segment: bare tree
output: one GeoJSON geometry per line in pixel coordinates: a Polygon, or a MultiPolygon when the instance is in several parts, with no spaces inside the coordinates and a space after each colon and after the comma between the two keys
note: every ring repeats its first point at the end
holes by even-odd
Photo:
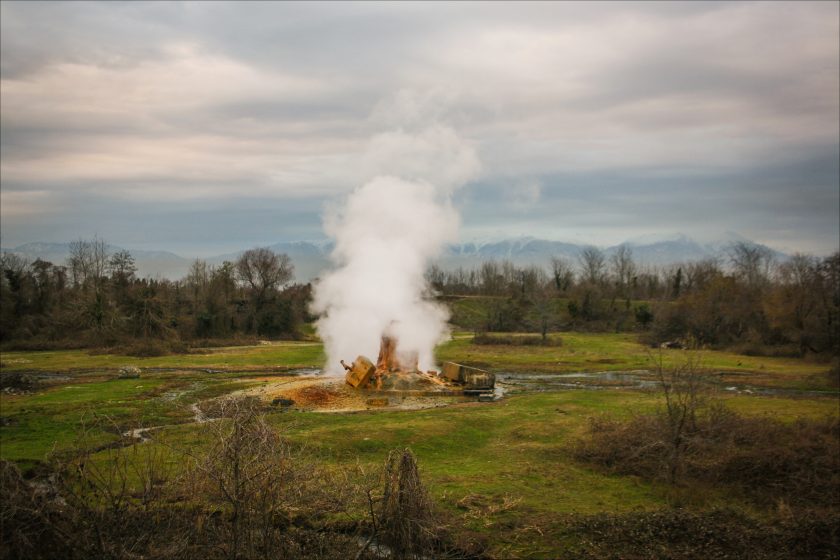
{"type": "Polygon", "coordinates": [[[273,290],[287,283],[293,276],[294,268],[290,258],[285,254],[277,254],[267,248],[254,248],[244,252],[236,262],[236,269],[239,278],[253,290],[257,301],[261,302],[265,301],[266,295],[273,290]]]}
{"type": "Polygon", "coordinates": [[[206,291],[212,271],[212,267],[208,267],[206,261],[199,259],[195,259],[191,265],[187,276],[185,280],[187,287],[191,290],[194,300],[198,300],[206,291]]]}
{"type": "Polygon", "coordinates": [[[702,289],[710,283],[714,278],[718,277],[721,273],[719,262],[713,258],[690,262],[684,265],[684,276],[682,280],[682,288],[686,291],[690,291],[702,289]]]}
{"type": "Polygon", "coordinates": [[[636,274],[636,266],[632,254],[632,249],[626,244],[622,244],[617,249],[610,259],[613,274],[616,280],[618,288],[622,296],[629,298],[630,296],[629,290],[636,274]]]}
{"type": "Polygon", "coordinates": [[[746,242],[736,242],[729,247],[728,252],[735,274],[753,288],[761,288],[767,284],[774,261],[773,253],[766,247],[746,242]]]}
{"type": "Polygon", "coordinates": [[[482,263],[479,273],[480,282],[482,293],[486,295],[497,295],[502,292],[504,279],[500,265],[493,260],[482,263]]]}
{"type": "Polygon", "coordinates": [[[67,261],[67,265],[70,270],[73,283],[75,286],[84,285],[86,282],[90,272],[90,252],[88,242],[80,238],[80,239],[70,242],[69,247],[69,255],[67,261]]]}
{"type": "Polygon", "coordinates": [[[294,508],[302,493],[303,480],[313,474],[293,467],[290,446],[268,423],[259,409],[259,403],[248,399],[223,399],[217,402],[218,414],[226,419],[206,424],[211,443],[205,455],[192,456],[186,480],[195,494],[204,496],[210,504],[224,507],[229,515],[229,523],[224,526],[228,557],[232,559],[262,557],[258,550],[275,552],[264,557],[283,555],[277,553],[281,543],[282,526],[276,523],[277,517],[294,508]]]}
{"type": "Polygon", "coordinates": [[[105,277],[109,262],[106,242],[100,238],[96,237],[90,240],[79,239],[70,243],[69,248],[68,266],[71,271],[74,285],[84,286],[91,285],[98,289],[105,277]]]}
{"type": "Polygon", "coordinates": [[[11,274],[17,276],[22,275],[26,269],[30,266],[30,262],[26,258],[14,253],[4,252],[0,256],[0,267],[3,271],[7,271],[11,274]]]}
{"type": "Polygon", "coordinates": [[[548,282],[548,278],[544,269],[538,266],[527,266],[517,271],[516,275],[516,279],[518,286],[518,290],[522,296],[530,296],[542,291],[548,282]]]}
{"type": "Polygon", "coordinates": [[[665,408],[662,414],[667,429],[666,444],[668,451],[668,478],[672,484],[676,483],[681,470],[690,433],[696,432],[697,416],[698,410],[706,403],[702,388],[703,378],[699,355],[692,353],[688,353],[683,364],[668,368],[664,367],[661,349],[656,361],[656,372],[659,384],[664,394],[665,408]]]}
{"type": "Polygon", "coordinates": [[[585,281],[592,285],[599,285],[603,280],[605,264],[605,255],[601,250],[594,246],[586,246],[580,253],[578,257],[585,281]]]}
{"type": "Polygon", "coordinates": [[[427,269],[424,275],[424,277],[429,286],[435,291],[441,293],[444,291],[446,274],[437,264],[431,264],[427,269]]]}
{"type": "Polygon", "coordinates": [[[551,259],[552,275],[555,287],[558,293],[563,293],[569,290],[574,280],[574,274],[570,263],[565,259],[558,257],[552,257],[551,259]]]}
{"type": "Polygon", "coordinates": [[[119,250],[112,255],[108,262],[108,267],[112,280],[119,286],[126,286],[133,277],[137,270],[134,258],[128,250],[119,250]]]}

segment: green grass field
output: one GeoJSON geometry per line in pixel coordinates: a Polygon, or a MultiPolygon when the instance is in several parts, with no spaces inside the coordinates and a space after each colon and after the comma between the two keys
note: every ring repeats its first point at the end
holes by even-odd
{"type": "MultiPolygon", "coordinates": [[[[529,371],[555,373],[633,370],[652,369],[659,357],[660,351],[650,349],[636,341],[635,335],[628,333],[557,333],[550,336],[562,338],[562,346],[488,346],[471,344],[471,333],[455,332],[451,340],[438,347],[437,354],[439,361],[456,361],[496,371],[529,371]]],[[[243,370],[269,368],[321,367],[326,357],[319,342],[283,342],[264,345],[197,350],[192,353],[143,358],[111,354],[91,353],[83,350],[27,352],[3,352],[0,361],[3,371],[43,370],[61,372],[96,369],[105,370],[131,365],[143,368],[214,368],[226,370],[243,370]]],[[[775,385],[797,388],[825,388],[827,380],[822,379],[828,369],[828,365],[789,358],[752,357],[721,351],[704,350],[700,352],[702,366],[713,371],[752,373],[751,383],[775,385]]],[[[679,350],[662,350],[661,355],[666,366],[684,361],[684,352],[679,350]]]]}
{"type": "MultiPolygon", "coordinates": [[[[700,511],[724,505],[763,516],[730,488],[677,488],[628,476],[611,475],[575,461],[572,450],[594,416],[605,414],[624,416],[661,407],[661,397],[653,391],[583,390],[517,394],[493,403],[471,403],[417,411],[376,411],[348,414],[327,414],[311,412],[269,412],[269,420],[293,443],[306,449],[328,467],[376,472],[391,449],[409,446],[417,456],[423,477],[438,505],[462,521],[466,528],[489,539],[491,555],[552,557],[565,545],[553,530],[557,518],[564,515],[657,510],[677,502],[700,511]]],[[[67,372],[69,378],[30,394],[0,394],[0,456],[31,469],[51,451],[74,445],[85,425],[97,415],[113,422],[111,430],[101,424],[85,438],[88,444],[118,440],[120,431],[140,426],[168,426],[154,433],[156,439],[167,442],[167,449],[187,449],[202,445],[207,435],[204,427],[192,423],[191,404],[254,384],[247,370],[321,366],[325,357],[318,343],[286,343],[249,347],[215,349],[201,353],[145,358],[92,354],[81,351],[2,353],[3,375],[19,371],[67,372]],[[117,379],[117,368],[129,365],[165,370],[145,370],[139,379],[117,379]],[[219,368],[227,373],[204,373],[203,369],[219,368]]],[[[502,371],[564,372],[651,369],[657,357],[627,334],[560,333],[564,343],[560,347],[475,346],[465,332],[438,348],[439,360],[451,360],[502,371]]],[[[824,366],[790,359],[748,357],[710,350],[701,356],[705,368],[735,372],[751,384],[792,388],[829,388],[824,366]]],[[[838,413],[837,397],[795,398],[726,395],[722,397],[731,408],[747,414],[763,414],[789,421],[838,413]]],[[[661,358],[666,365],[685,359],[682,351],[666,350],[661,358]]]]}
{"type": "Polygon", "coordinates": [[[83,350],[23,352],[3,352],[0,358],[3,371],[42,370],[51,371],[66,371],[100,369],[117,369],[129,365],[144,368],[199,368],[240,369],[318,367],[324,363],[323,346],[317,342],[279,342],[265,345],[216,348],[197,350],[187,354],[178,354],[155,357],[137,357],[112,354],[94,353],[83,350]]]}

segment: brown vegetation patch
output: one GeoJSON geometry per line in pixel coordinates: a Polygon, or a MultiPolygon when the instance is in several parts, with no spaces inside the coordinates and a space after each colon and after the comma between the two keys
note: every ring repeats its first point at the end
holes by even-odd
{"type": "Polygon", "coordinates": [[[302,406],[327,407],[337,403],[342,399],[344,395],[337,391],[329,387],[313,385],[297,389],[291,390],[287,393],[288,398],[292,399],[298,404],[302,406]]]}
{"type": "Polygon", "coordinates": [[[743,558],[774,560],[797,558],[822,559],[837,558],[837,551],[840,544],[840,515],[836,512],[828,514],[807,514],[768,523],[754,520],[741,513],[729,510],[717,510],[695,513],[677,509],[669,509],[655,512],[638,512],[623,514],[600,514],[589,516],[570,516],[562,521],[560,531],[576,542],[560,558],[591,559],[624,559],[628,558],[665,559],[720,559],[743,558]]]}
{"type": "Polygon", "coordinates": [[[172,448],[151,443],[131,447],[100,450],[108,456],[95,458],[88,444],[61,455],[53,455],[34,480],[26,480],[14,464],[0,460],[0,558],[53,559],[110,558],[116,560],[205,558],[209,560],[271,558],[371,560],[381,558],[379,544],[387,544],[394,558],[475,558],[462,547],[475,545],[472,541],[450,537],[445,524],[437,521],[432,501],[420,481],[418,465],[408,450],[391,452],[378,483],[361,471],[331,471],[300,447],[291,445],[265,421],[255,400],[227,399],[219,401],[220,416],[232,419],[207,424],[208,447],[200,450],[172,448]],[[171,453],[179,455],[180,473],[174,468],[171,453]]]}
{"type": "Polygon", "coordinates": [[[526,335],[514,334],[508,335],[498,334],[480,333],[473,336],[473,344],[480,345],[502,345],[525,346],[544,346],[559,347],[563,345],[562,339],[556,336],[546,337],[538,335],[526,335]]]}
{"type": "Polygon", "coordinates": [[[754,501],[767,505],[783,502],[802,507],[840,507],[840,420],[835,416],[819,419],[800,419],[790,424],[767,416],[754,417],[737,414],[718,403],[698,412],[688,420],[676,449],[673,440],[673,429],[664,413],[636,416],[628,420],[600,417],[592,419],[588,433],[578,443],[575,453],[582,460],[600,465],[614,472],[684,483],[694,481],[732,487],[749,495],[754,501]]]}

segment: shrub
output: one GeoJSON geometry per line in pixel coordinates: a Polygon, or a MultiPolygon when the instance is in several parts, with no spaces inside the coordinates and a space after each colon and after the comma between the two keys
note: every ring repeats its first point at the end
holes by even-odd
{"type": "Polygon", "coordinates": [[[671,508],[653,512],[605,513],[573,517],[564,521],[564,532],[574,535],[579,544],[574,545],[560,558],[581,559],[664,558],[701,558],[706,560],[741,558],[772,560],[835,558],[840,541],[840,515],[836,512],[807,512],[791,518],[769,521],[753,519],[742,512],[725,509],[697,512],[671,508]]]}
{"type": "Polygon", "coordinates": [[[174,353],[184,353],[188,351],[188,346],[179,340],[141,339],[129,343],[125,346],[117,347],[115,351],[129,356],[140,357],[157,357],[174,353]]]}
{"type": "Polygon", "coordinates": [[[550,336],[544,338],[539,335],[496,334],[480,333],[473,336],[473,344],[482,345],[503,345],[526,346],[553,346],[557,347],[562,346],[562,340],[560,337],[550,336]]]}
{"type": "Polygon", "coordinates": [[[400,557],[406,557],[410,555],[422,556],[432,548],[435,538],[435,526],[430,497],[420,480],[419,473],[416,461],[410,450],[406,449],[401,451],[394,450],[389,454],[385,470],[385,483],[378,522],[382,540],[400,557]]]}
{"type": "MultiPolygon", "coordinates": [[[[738,414],[717,403],[698,411],[693,422],[683,433],[684,442],[678,469],[680,482],[697,481],[733,486],[745,491],[755,502],[770,505],[782,500],[792,505],[820,507],[836,507],[840,502],[840,422],[836,416],[819,419],[800,419],[790,424],[765,416],[751,417],[738,414]]],[[[654,414],[638,415],[628,420],[618,420],[607,417],[594,418],[585,437],[578,442],[575,453],[580,460],[601,465],[614,472],[672,481],[672,447],[668,441],[672,434],[666,413],[661,411],[654,414]]]]}
{"type": "Polygon", "coordinates": [[[75,448],[54,456],[39,471],[38,480],[25,480],[14,465],[0,460],[0,558],[50,559],[55,558],[165,559],[204,558],[209,560],[265,558],[336,559],[352,558],[359,553],[359,538],[349,529],[330,525],[350,509],[356,488],[343,473],[328,473],[299,449],[292,449],[266,422],[250,402],[228,400],[223,420],[207,423],[210,447],[194,454],[151,442],[135,445],[123,440],[104,447],[81,436],[75,448]],[[177,478],[172,470],[175,462],[188,464],[186,470],[177,478]]]}

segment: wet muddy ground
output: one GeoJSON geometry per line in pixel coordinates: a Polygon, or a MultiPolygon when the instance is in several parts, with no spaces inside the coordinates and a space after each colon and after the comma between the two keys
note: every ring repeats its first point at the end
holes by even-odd
{"type": "Polygon", "coordinates": [[[238,391],[233,395],[257,397],[268,402],[277,402],[277,406],[287,406],[294,409],[324,412],[350,412],[379,409],[412,410],[445,406],[456,403],[474,401],[475,397],[455,396],[443,394],[439,396],[416,395],[409,392],[391,391],[368,391],[355,389],[346,384],[344,378],[323,375],[316,370],[303,370],[300,376],[281,378],[257,378],[262,385],[238,391]],[[289,406],[283,402],[284,399],[294,403],[289,406]]]}
{"type": "MultiPolygon", "coordinates": [[[[259,386],[236,392],[236,395],[257,397],[263,400],[293,409],[323,412],[350,412],[380,409],[414,410],[477,401],[476,396],[462,395],[421,396],[399,391],[366,391],[353,389],[345,383],[343,377],[332,377],[324,375],[317,369],[289,371],[288,376],[280,378],[276,377],[250,378],[262,382],[259,386]]],[[[658,390],[659,384],[654,372],[643,370],[629,371],[587,372],[556,374],[517,372],[497,372],[494,399],[499,400],[510,394],[522,392],[536,392],[566,390],[608,390],[612,389],[652,391],[658,390]]],[[[727,372],[720,372],[706,376],[705,382],[710,389],[729,393],[771,396],[801,396],[805,397],[836,396],[836,392],[826,392],[771,388],[742,384],[730,384],[727,372]]]]}

